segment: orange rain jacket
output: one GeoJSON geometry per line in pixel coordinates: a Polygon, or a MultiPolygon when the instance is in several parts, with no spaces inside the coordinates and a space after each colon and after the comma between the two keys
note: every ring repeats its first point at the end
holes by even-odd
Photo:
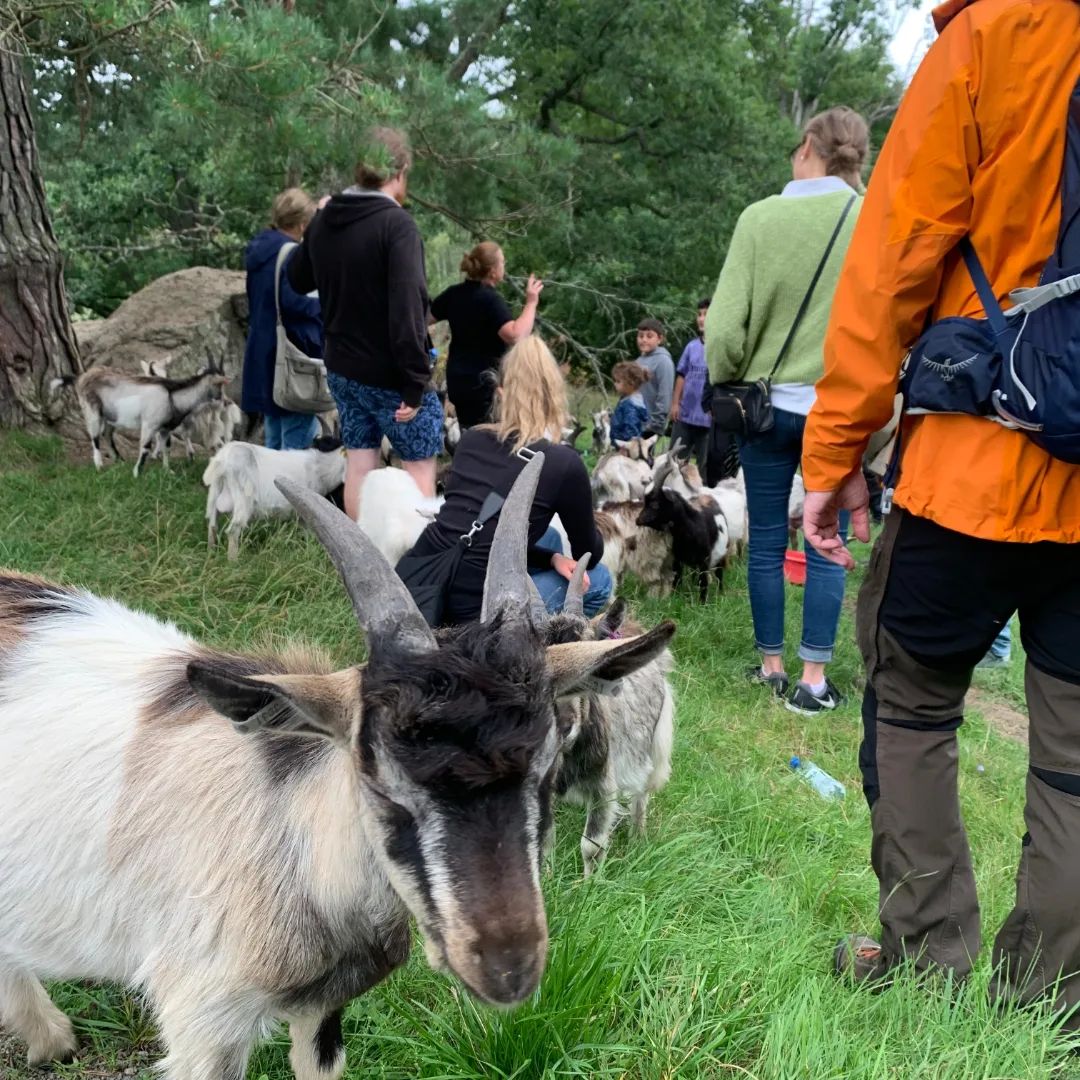
{"type": "MultiPolygon", "coordinates": [[[[835,296],[825,348],[825,370],[804,438],[803,471],[807,490],[832,490],[857,469],[868,438],[890,420],[901,359],[924,328],[927,316],[982,316],[981,306],[956,244],[968,232],[1003,305],[1010,289],[1034,285],[1056,242],[1060,218],[1060,184],[1068,99],[1080,75],[1080,3],[1075,0],[950,0],[933,13],[940,33],[907,91],[875,167],[835,296]]],[[[1080,468],[1052,458],[1021,433],[982,418],[952,415],[904,418],[901,468],[895,503],[952,530],[992,540],[1080,542],[1080,468]]]]}

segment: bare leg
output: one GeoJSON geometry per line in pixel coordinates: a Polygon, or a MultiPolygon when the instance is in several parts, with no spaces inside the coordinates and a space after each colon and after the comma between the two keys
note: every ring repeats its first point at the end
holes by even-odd
{"type": "Polygon", "coordinates": [[[817,685],[825,680],[825,664],[823,663],[804,661],[801,681],[811,686],[817,685]]]}
{"type": "Polygon", "coordinates": [[[360,494],[364,481],[369,473],[379,465],[379,450],[371,450],[349,449],[347,455],[344,500],[346,514],[354,521],[358,521],[360,505],[360,494]]]}
{"type": "Polygon", "coordinates": [[[292,1046],[289,1058],[296,1080],[340,1080],[345,1070],[346,1058],[341,1025],[342,1010],[326,1014],[319,1013],[291,1020],[289,1024],[292,1046]]]}
{"type": "Polygon", "coordinates": [[[0,1020],[28,1044],[28,1063],[32,1067],[50,1062],[70,1059],[78,1048],[70,1020],[52,1003],[39,980],[25,968],[8,966],[4,959],[0,957],[0,1020]]]}
{"type": "Polygon", "coordinates": [[[437,467],[436,458],[432,457],[420,461],[402,462],[402,467],[412,478],[423,495],[428,498],[434,498],[436,491],[436,481],[437,467]]]}

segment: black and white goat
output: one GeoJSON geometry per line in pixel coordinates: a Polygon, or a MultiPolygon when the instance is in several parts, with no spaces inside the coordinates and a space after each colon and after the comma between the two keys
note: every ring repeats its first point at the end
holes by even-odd
{"type": "MultiPolygon", "coordinates": [[[[176,379],[131,373],[95,365],[74,380],[76,393],[93,450],[94,464],[99,470],[103,464],[100,446],[101,435],[108,433],[113,451],[120,459],[113,433],[115,429],[138,432],[140,449],[134,469],[136,477],[158,441],[162,440],[162,463],[167,468],[168,449],[163,440],[196,409],[208,401],[222,399],[224,388],[231,380],[219,371],[211,370],[183,379],[176,379]]],[[[65,386],[70,379],[61,379],[65,386]]]]}
{"type": "Polygon", "coordinates": [[[280,477],[322,496],[328,495],[344,482],[346,463],[345,454],[338,440],[322,436],[312,448],[304,450],[275,450],[244,442],[230,442],[214,454],[203,474],[202,482],[208,488],[206,510],[208,530],[208,546],[213,550],[218,540],[217,518],[223,514],[231,515],[228,530],[228,558],[234,560],[238,557],[240,541],[244,529],[255,519],[290,515],[294,507],[274,482],[280,477]]]}
{"type": "MultiPolygon", "coordinates": [[[[585,874],[589,875],[605,857],[613,830],[624,812],[623,804],[628,802],[632,825],[639,835],[644,833],[650,795],[660,790],[670,777],[674,724],[674,696],[668,677],[675,663],[667,648],[654,659],[623,678],[618,695],[588,692],[559,705],[563,720],[571,725],[562,745],[555,792],[567,802],[587,807],[587,818],[580,842],[585,874]]],[[[582,580],[589,557],[583,556],[568,586],[563,612],[547,620],[545,637],[549,643],[633,639],[643,632],[641,627],[626,621],[625,601],[618,599],[606,613],[589,622],[582,608],[582,580]]]]}
{"type": "Polygon", "coordinates": [[[671,535],[675,589],[679,587],[684,566],[698,570],[699,593],[702,604],[707,599],[710,571],[716,576],[718,586],[722,589],[723,573],[729,542],[727,521],[718,503],[707,494],[688,500],[665,484],[668,474],[676,470],[674,461],[669,460],[656,478],[653,487],[645,496],[643,509],[636,519],[638,524],[671,535]]]}
{"type": "Polygon", "coordinates": [[[560,733],[555,700],[627,676],[662,653],[675,628],[669,622],[638,638],[546,645],[534,621],[526,568],[528,513],[543,460],[540,454],[524,469],[499,516],[479,623],[435,636],[402,584],[357,526],[316,494],[282,481],[287,497],[320,540],[340,574],[368,643],[368,663],[336,671],[311,653],[235,655],[205,647],[166,623],[92,595],[14,573],[0,575],[0,760],[9,764],[0,792],[0,1014],[37,1064],[69,1056],[77,1047],[72,1025],[48,998],[40,979],[110,980],[137,988],[154,1010],[167,1054],[160,1067],[166,1080],[243,1080],[251,1047],[277,1019],[291,1024],[293,1070],[299,1080],[339,1080],[346,1068],[340,1016],[345,1005],[405,962],[410,948],[410,914],[417,919],[431,965],[451,971],[482,1001],[512,1006],[534,993],[545,965],[548,935],[540,882],[541,845],[548,828],[560,733]]]}

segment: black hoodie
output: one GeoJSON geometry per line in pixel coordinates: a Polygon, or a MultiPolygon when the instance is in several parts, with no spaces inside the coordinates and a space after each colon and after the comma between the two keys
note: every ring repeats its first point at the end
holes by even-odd
{"type": "Polygon", "coordinates": [[[396,390],[407,405],[417,407],[431,380],[427,341],[428,298],[421,237],[412,217],[390,197],[374,190],[334,195],[307,228],[302,245],[288,264],[289,283],[302,294],[318,288],[325,329],[325,361],[328,369],[364,385],[396,390]]]}

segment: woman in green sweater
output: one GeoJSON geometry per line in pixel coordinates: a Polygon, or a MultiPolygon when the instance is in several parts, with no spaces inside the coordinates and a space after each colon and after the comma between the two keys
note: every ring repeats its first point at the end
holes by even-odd
{"type": "Polygon", "coordinates": [[[855,197],[796,332],[771,382],[775,427],[740,446],[749,511],[748,583],[756,642],[762,661],[748,673],[751,680],[769,686],[792,711],[810,715],[837,707],[841,696],[825,675],[825,664],[831,660],[844,588],[844,571],[808,549],[802,636],[798,654],[803,664],[801,676],[790,692],[784,665],[784,556],[786,548],[789,497],[800,460],[805,419],[814,401],[814,384],[823,373],[823,343],[835,286],[861,203],[861,171],[868,154],[868,127],[862,117],[848,108],[835,108],[814,117],[804,127],[802,140],[791,156],[793,179],[781,193],[748,206],[736,225],[708,314],[705,332],[706,356],[713,381],[766,379],[773,367],[844,210],[855,197]]]}

